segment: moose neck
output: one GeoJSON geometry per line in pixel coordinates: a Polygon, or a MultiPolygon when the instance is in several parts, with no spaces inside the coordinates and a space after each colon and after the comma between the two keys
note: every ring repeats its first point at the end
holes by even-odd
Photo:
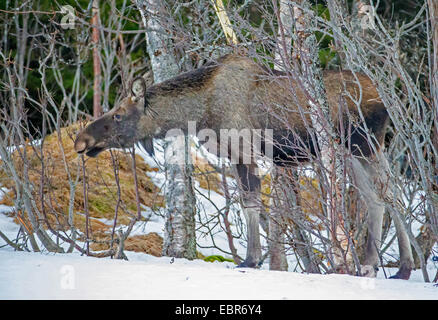
{"type": "Polygon", "coordinates": [[[155,138],[163,138],[170,129],[180,129],[184,132],[187,133],[189,122],[195,122],[198,130],[207,127],[207,121],[206,117],[207,103],[205,96],[200,90],[186,90],[179,92],[160,91],[159,84],[158,85],[151,87],[148,91],[146,98],[155,115],[154,118],[157,128],[155,135],[155,138]]]}

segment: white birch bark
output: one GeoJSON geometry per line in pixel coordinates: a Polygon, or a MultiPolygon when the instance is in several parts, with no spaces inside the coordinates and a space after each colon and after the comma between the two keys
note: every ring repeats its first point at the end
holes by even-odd
{"type": "MultiPolygon", "coordinates": [[[[175,257],[181,257],[192,259],[196,258],[195,217],[195,198],[191,178],[191,174],[193,169],[191,163],[187,161],[190,157],[187,136],[183,140],[176,138],[170,139],[165,148],[166,186],[166,202],[167,206],[165,232],[165,237],[163,247],[163,255],[175,257]],[[185,154],[186,160],[184,164],[171,160],[181,152],[185,154]]],[[[160,18],[163,6],[161,0],[137,0],[136,3],[142,17],[143,22],[146,27],[147,52],[150,58],[155,83],[159,83],[173,77],[179,73],[179,69],[171,50],[172,43],[168,32],[165,28],[160,18]]]]}
{"type": "Polygon", "coordinates": [[[172,43],[169,34],[161,23],[160,18],[162,5],[160,0],[136,0],[137,6],[142,16],[142,20],[146,28],[147,50],[150,58],[153,71],[154,81],[159,83],[175,76],[179,73],[179,69],[174,57],[170,50],[172,43]]]}
{"type": "Polygon", "coordinates": [[[293,27],[292,6],[290,1],[284,0],[280,0],[279,7],[279,13],[280,21],[279,28],[277,34],[277,47],[275,51],[274,69],[281,71],[285,71],[290,57],[292,46],[292,33],[293,27]]]}

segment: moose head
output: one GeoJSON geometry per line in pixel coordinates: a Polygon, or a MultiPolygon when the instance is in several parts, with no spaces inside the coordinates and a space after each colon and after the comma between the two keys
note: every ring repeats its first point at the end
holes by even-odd
{"type": "Polygon", "coordinates": [[[103,151],[112,148],[128,148],[133,147],[136,142],[141,143],[147,152],[152,155],[153,151],[152,137],[154,132],[153,118],[154,114],[148,103],[146,96],[146,83],[143,77],[138,77],[132,81],[131,88],[131,95],[125,98],[115,107],[110,111],[92,122],[79,133],[74,144],[75,151],[81,154],[84,153],[88,156],[95,157],[103,151]]]}

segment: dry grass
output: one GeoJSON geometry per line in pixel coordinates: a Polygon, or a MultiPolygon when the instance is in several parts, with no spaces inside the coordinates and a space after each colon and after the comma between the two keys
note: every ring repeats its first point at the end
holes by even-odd
{"type": "MultiPolygon", "coordinates": [[[[154,232],[144,235],[139,235],[128,237],[124,244],[127,251],[141,252],[153,255],[153,256],[160,257],[162,254],[163,238],[156,233],[154,232]]],[[[100,251],[109,249],[109,243],[91,243],[89,248],[96,251],[100,251]]]]}
{"type": "Polygon", "coordinates": [[[222,179],[221,174],[218,173],[216,169],[209,164],[207,160],[197,157],[193,156],[192,159],[194,167],[193,175],[195,179],[199,182],[201,188],[208,190],[212,190],[221,195],[225,195],[224,194],[222,183],[222,179]]]}
{"type": "MultiPolygon", "coordinates": [[[[80,128],[77,124],[63,129],[46,137],[43,144],[42,153],[40,145],[36,147],[28,146],[20,149],[20,153],[26,152],[26,162],[17,150],[12,155],[15,168],[20,177],[24,180],[24,163],[28,164],[28,178],[32,188],[32,193],[37,209],[47,218],[44,224],[47,228],[47,222],[53,229],[60,230],[69,229],[68,216],[70,202],[72,199],[73,226],[85,234],[86,218],[84,211],[88,210],[89,222],[89,233],[92,239],[99,240],[107,239],[111,231],[115,213],[116,203],[118,202],[117,189],[112,157],[109,151],[104,152],[96,158],[85,157],[85,177],[87,184],[88,208],[84,207],[84,183],[81,157],[77,155],[73,148],[73,140],[80,128]],[[70,196],[71,188],[68,171],[70,175],[70,182],[77,181],[74,193],[74,200],[70,196]],[[44,159],[44,177],[42,173],[43,165],[41,159],[44,159]]],[[[113,151],[114,158],[119,167],[120,195],[121,204],[118,211],[117,225],[126,225],[137,212],[135,187],[131,161],[131,155],[118,151],[113,151]]],[[[139,199],[142,205],[152,208],[164,207],[164,200],[157,188],[145,173],[157,170],[149,167],[140,157],[136,155],[139,199]]],[[[12,206],[16,197],[17,191],[14,181],[7,172],[2,171],[4,166],[0,164],[0,184],[10,190],[0,203],[12,206]]],[[[28,221],[26,212],[15,212],[15,218],[23,220],[30,229],[31,225],[28,221]]]]}

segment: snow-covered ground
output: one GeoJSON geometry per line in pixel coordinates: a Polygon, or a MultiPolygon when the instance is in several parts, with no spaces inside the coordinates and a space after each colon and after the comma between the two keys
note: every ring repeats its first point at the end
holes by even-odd
{"type": "Polygon", "coordinates": [[[341,275],[307,275],[298,273],[235,268],[232,263],[210,263],[199,260],[193,261],[176,258],[172,264],[169,257],[158,258],[144,254],[128,253],[129,261],[82,257],[77,254],[48,254],[15,252],[0,250],[0,299],[184,299],[182,300],[227,299],[438,299],[438,288],[430,284],[415,281],[372,279],[341,275]]]}
{"type": "MultiPolygon", "coordinates": [[[[203,300],[208,299],[392,299],[438,299],[438,288],[432,284],[423,282],[421,272],[414,271],[409,281],[384,279],[384,273],[380,271],[377,279],[373,279],[342,275],[310,275],[291,272],[268,271],[266,262],[261,270],[236,268],[233,263],[207,262],[200,260],[191,261],[166,257],[157,258],[143,253],[125,252],[130,261],[113,260],[108,258],[101,259],[82,256],[78,253],[62,254],[19,252],[15,251],[0,238],[0,299],[189,299],[203,300]]],[[[0,206],[0,230],[10,239],[15,239],[19,227],[3,213],[12,209],[5,206],[0,206]]],[[[146,224],[137,224],[132,234],[155,232],[163,235],[164,221],[158,215],[146,224]]],[[[228,250],[226,237],[218,227],[215,236],[215,245],[228,250]]],[[[206,215],[216,210],[212,203],[203,197],[198,197],[199,203],[206,215]]],[[[224,206],[224,198],[213,192],[207,195],[219,209],[224,206]]],[[[198,243],[203,247],[211,246],[211,239],[198,232],[198,243]]],[[[161,185],[165,177],[161,172],[148,173],[156,184],[161,185]]],[[[201,252],[206,255],[223,253],[214,248],[202,248],[201,252]]],[[[244,243],[236,241],[237,250],[243,257],[245,253],[244,243]]],[[[435,266],[430,262],[428,271],[432,279],[436,272],[435,266]]],[[[396,269],[385,269],[388,276],[395,273],[396,269]]],[[[209,192],[196,185],[199,192],[209,192]]],[[[148,163],[153,164],[151,159],[144,155],[148,163]]],[[[145,210],[144,215],[151,215],[150,210],[145,210]]],[[[237,214],[235,209],[232,214],[237,214]]]]}

